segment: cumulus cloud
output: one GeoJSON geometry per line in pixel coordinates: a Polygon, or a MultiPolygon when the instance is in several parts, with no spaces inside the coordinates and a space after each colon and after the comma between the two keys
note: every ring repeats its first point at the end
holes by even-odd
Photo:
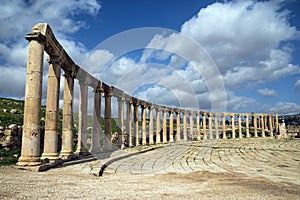
{"type": "Polygon", "coordinates": [[[299,31],[293,26],[289,24],[290,13],[286,10],[281,9],[283,4],[279,1],[266,1],[262,2],[250,1],[231,1],[223,3],[215,3],[199,11],[197,15],[182,25],[182,33],[189,35],[201,44],[205,48],[215,61],[224,78],[225,86],[234,88],[249,81],[258,82],[262,80],[264,81],[277,80],[288,75],[300,73],[300,67],[290,63],[291,59],[291,52],[289,48],[281,47],[284,42],[299,37],[299,31]]]}
{"type": "Polygon", "coordinates": [[[38,23],[45,22],[49,23],[54,31],[57,38],[69,55],[78,63],[82,61],[88,54],[88,50],[80,42],[76,42],[67,35],[87,27],[84,21],[77,20],[76,16],[83,13],[87,15],[97,15],[101,7],[96,0],[84,0],[74,1],[70,0],[62,1],[57,0],[49,1],[4,0],[0,2],[1,11],[0,22],[1,29],[0,30],[0,73],[12,78],[1,79],[1,86],[0,96],[8,96],[12,95],[18,97],[22,97],[24,94],[27,53],[27,42],[24,38],[26,33],[31,32],[31,28],[38,23]],[[11,90],[10,85],[18,86],[18,89],[11,90]]]}
{"type": "Polygon", "coordinates": [[[258,94],[262,95],[260,96],[273,97],[277,95],[277,92],[276,91],[272,89],[265,88],[263,89],[257,89],[258,94]]]}

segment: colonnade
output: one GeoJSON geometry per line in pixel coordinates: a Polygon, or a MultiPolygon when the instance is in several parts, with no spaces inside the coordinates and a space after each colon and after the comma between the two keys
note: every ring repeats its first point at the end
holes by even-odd
{"type": "Polygon", "coordinates": [[[252,113],[248,114],[222,113],[215,113],[162,106],[133,97],[116,88],[98,80],[75,64],[55,38],[48,24],[38,24],[32,29],[32,33],[26,35],[26,39],[29,41],[25,97],[23,132],[21,156],[17,164],[21,166],[27,166],[40,165],[43,158],[55,163],[62,159],[70,159],[77,155],[85,155],[91,153],[97,154],[104,150],[110,150],[115,145],[121,148],[150,144],[183,141],[190,140],[262,137],[273,136],[273,131],[278,132],[278,115],[252,113]],[[48,85],[47,89],[44,146],[41,155],[40,144],[40,129],[43,70],[44,51],[48,54],[48,85]],[[79,103],[78,114],[79,118],[77,148],[73,151],[74,141],[73,131],[74,124],[73,113],[75,78],[79,84],[79,103]],[[93,108],[93,126],[91,136],[91,144],[88,150],[87,145],[88,88],[92,88],[94,97],[93,108]],[[63,100],[62,137],[62,148],[58,150],[58,123],[60,84],[61,76],[64,80],[63,100]],[[116,98],[118,109],[117,121],[118,127],[117,133],[118,137],[116,144],[112,144],[112,98],[116,98]],[[104,131],[100,129],[104,124],[104,131]]]}

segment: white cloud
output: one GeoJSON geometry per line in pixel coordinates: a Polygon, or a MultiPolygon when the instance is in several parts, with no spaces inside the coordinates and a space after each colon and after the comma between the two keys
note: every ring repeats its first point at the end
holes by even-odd
{"type": "MultiPolygon", "coordinates": [[[[50,24],[57,38],[64,48],[77,64],[80,62],[86,57],[88,52],[84,45],[69,38],[66,34],[73,33],[88,26],[84,22],[76,19],[76,15],[83,13],[89,15],[96,15],[101,7],[96,0],[83,0],[75,1],[69,0],[61,1],[57,0],[49,1],[34,1],[12,0],[4,0],[0,2],[1,11],[0,22],[1,29],[0,30],[0,71],[2,75],[5,74],[1,80],[1,85],[0,96],[15,96],[19,97],[24,95],[27,54],[27,42],[24,37],[26,33],[31,32],[31,28],[37,23],[46,22],[50,24]],[[11,90],[10,86],[14,86],[14,90],[11,90]]],[[[43,67],[46,71],[47,66],[43,67]]]]}
{"type": "Polygon", "coordinates": [[[296,103],[292,102],[279,102],[273,105],[264,105],[262,108],[262,112],[267,113],[271,113],[278,112],[278,114],[299,114],[300,112],[300,105],[296,103]]]}
{"type": "Polygon", "coordinates": [[[248,81],[252,81],[257,82],[262,80],[264,81],[277,80],[282,77],[292,74],[300,74],[300,66],[291,64],[291,52],[289,48],[279,47],[282,43],[295,38],[299,33],[295,27],[289,24],[289,12],[280,8],[282,3],[273,1],[268,2],[244,1],[231,1],[223,3],[215,3],[199,11],[197,15],[182,25],[182,33],[189,35],[201,44],[213,58],[222,74],[224,78],[225,85],[234,88],[248,81]]]}
{"type": "Polygon", "coordinates": [[[265,88],[263,89],[257,89],[258,94],[262,95],[260,96],[273,97],[277,95],[277,92],[276,91],[272,89],[265,88]]]}
{"type": "Polygon", "coordinates": [[[300,79],[296,81],[295,86],[295,87],[299,87],[300,85],[300,79]]]}

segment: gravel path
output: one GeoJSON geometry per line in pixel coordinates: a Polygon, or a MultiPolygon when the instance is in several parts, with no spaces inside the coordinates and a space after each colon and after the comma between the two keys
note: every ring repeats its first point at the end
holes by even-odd
{"type": "Polygon", "coordinates": [[[115,152],[113,156],[123,158],[114,160],[105,168],[103,176],[99,177],[91,175],[99,170],[104,162],[112,161],[108,158],[102,161],[97,160],[53,169],[45,172],[36,172],[19,170],[12,166],[6,167],[0,167],[0,199],[132,199],[290,199],[300,199],[300,140],[244,139],[246,140],[221,140],[217,142],[210,141],[178,143],[170,145],[163,145],[163,148],[157,148],[140,154],[136,149],[132,149],[115,152]]]}

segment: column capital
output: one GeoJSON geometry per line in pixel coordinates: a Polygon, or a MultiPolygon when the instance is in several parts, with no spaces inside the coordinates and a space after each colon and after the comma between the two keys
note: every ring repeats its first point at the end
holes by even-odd
{"type": "Polygon", "coordinates": [[[97,93],[103,93],[102,83],[103,82],[99,81],[96,87],[95,89],[94,87],[94,92],[97,93]]]}
{"type": "Polygon", "coordinates": [[[42,34],[39,32],[34,32],[26,34],[25,38],[27,39],[25,40],[32,41],[30,40],[35,40],[39,42],[46,42],[46,37],[42,34]]]}
{"type": "Polygon", "coordinates": [[[62,60],[60,56],[48,56],[47,61],[49,64],[57,64],[58,65],[62,63],[62,60]]]}
{"type": "Polygon", "coordinates": [[[103,86],[104,95],[107,97],[112,97],[113,95],[114,87],[112,86],[106,85],[108,84],[103,83],[102,88],[103,86]]]}
{"type": "Polygon", "coordinates": [[[63,71],[65,72],[64,75],[65,77],[74,79],[74,77],[75,79],[80,68],[78,67],[80,66],[75,65],[73,66],[68,70],[63,71]]]}

